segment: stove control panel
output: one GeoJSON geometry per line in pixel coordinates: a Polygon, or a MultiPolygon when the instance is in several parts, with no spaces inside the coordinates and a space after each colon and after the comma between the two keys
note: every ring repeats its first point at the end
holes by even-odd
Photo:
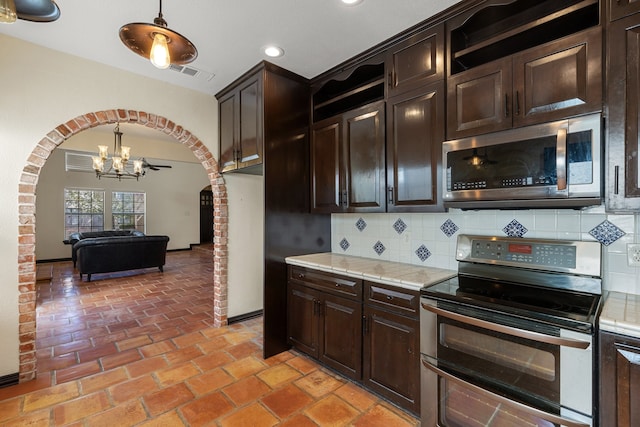
{"type": "Polygon", "coordinates": [[[572,245],[551,243],[517,242],[519,241],[502,241],[478,239],[473,239],[471,255],[473,259],[479,260],[498,261],[505,261],[513,263],[536,266],[551,266],[571,269],[576,267],[576,247],[572,245]]]}

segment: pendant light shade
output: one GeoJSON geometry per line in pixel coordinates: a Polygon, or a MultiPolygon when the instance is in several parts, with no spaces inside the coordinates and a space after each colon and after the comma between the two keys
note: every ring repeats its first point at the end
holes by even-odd
{"type": "Polygon", "coordinates": [[[150,60],[154,66],[163,69],[168,68],[171,63],[181,65],[189,63],[196,59],[197,55],[197,50],[193,44],[185,37],[167,27],[167,22],[163,19],[162,12],[162,0],[160,0],[160,9],[158,17],[154,19],[154,23],[132,23],[124,25],[120,28],[119,35],[122,42],[131,50],[137,54],[150,60]]]}
{"type": "Polygon", "coordinates": [[[16,9],[15,5],[14,0],[0,0],[0,23],[13,23],[16,21],[17,17],[16,9]]]}

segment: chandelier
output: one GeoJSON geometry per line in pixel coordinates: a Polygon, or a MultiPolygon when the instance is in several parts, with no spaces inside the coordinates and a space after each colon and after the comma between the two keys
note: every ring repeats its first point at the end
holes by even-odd
{"type": "Polygon", "coordinates": [[[123,134],[119,129],[119,122],[114,129],[114,151],[113,156],[109,158],[107,145],[99,145],[98,148],[99,151],[98,156],[92,156],[94,170],[98,179],[103,177],[110,178],[117,178],[117,180],[138,178],[145,175],[143,168],[143,160],[132,160],[130,163],[130,147],[122,145],[121,139],[123,134]]]}
{"type": "Polygon", "coordinates": [[[145,58],[149,59],[154,66],[161,69],[166,69],[172,64],[176,64],[183,65],[191,62],[196,59],[198,53],[196,47],[185,37],[167,27],[167,23],[164,19],[162,13],[162,0],[159,0],[159,15],[154,19],[153,24],[149,23],[130,23],[121,27],[119,33],[121,41],[133,52],[145,58]]]}

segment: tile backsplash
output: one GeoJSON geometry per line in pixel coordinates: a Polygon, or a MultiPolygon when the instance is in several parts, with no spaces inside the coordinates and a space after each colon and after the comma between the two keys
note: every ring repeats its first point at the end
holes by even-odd
{"type": "Polygon", "coordinates": [[[595,241],[599,241],[603,247],[604,289],[640,295],[640,268],[627,266],[627,243],[640,243],[640,215],[620,215],[606,214],[603,207],[582,210],[501,210],[465,211],[453,209],[446,213],[354,214],[332,214],[332,252],[336,253],[401,262],[424,266],[456,269],[455,248],[458,234],[470,234],[595,241]]]}

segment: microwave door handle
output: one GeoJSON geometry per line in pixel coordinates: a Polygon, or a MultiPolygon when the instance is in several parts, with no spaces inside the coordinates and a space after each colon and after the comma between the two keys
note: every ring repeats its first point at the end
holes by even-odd
{"type": "Polygon", "coordinates": [[[495,323],[467,316],[422,303],[422,308],[435,314],[470,325],[505,334],[531,340],[549,344],[575,348],[580,349],[585,349],[590,346],[590,342],[586,341],[562,337],[558,337],[495,323]]]}
{"type": "Polygon", "coordinates": [[[424,367],[434,372],[439,376],[462,385],[465,388],[469,389],[478,394],[507,405],[516,408],[521,411],[546,421],[568,427],[589,427],[589,424],[572,420],[531,407],[522,403],[511,400],[503,396],[494,393],[477,386],[461,379],[437,367],[422,359],[422,363],[424,367]]]}
{"type": "Polygon", "coordinates": [[[559,128],[557,134],[556,158],[557,178],[557,187],[558,191],[567,191],[567,128],[559,128]]]}

